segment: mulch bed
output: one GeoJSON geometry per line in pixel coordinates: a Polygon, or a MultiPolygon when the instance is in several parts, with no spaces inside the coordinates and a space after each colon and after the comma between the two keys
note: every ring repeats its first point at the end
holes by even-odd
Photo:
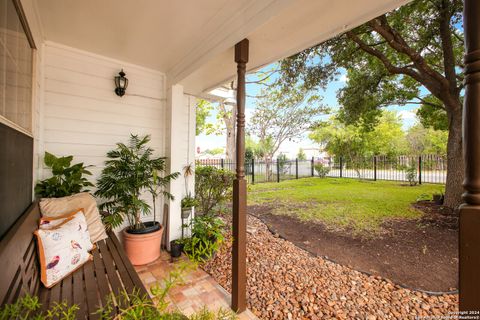
{"type": "MultiPolygon", "coordinates": [[[[248,306],[260,319],[333,319],[414,319],[418,316],[447,316],[458,310],[458,295],[452,294],[432,295],[404,288],[379,276],[368,275],[347,266],[332,262],[324,258],[315,256],[270,231],[265,224],[253,216],[248,216],[247,253],[247,279],[248,306]]],[[[214,258],[201,267],[209,273],[227,290],[231,291],[231,242],[227,242],[214,258]]],[[[304,224],[302,234],[308,234],[308,230],[304,224]]],[[[226,223],[230,224],[229,218],[226,223]]]]}
{"type": "Polygon", "coordinates": [[[391,220],[383,224],[381,233],[375,236],[363,237],[354,236],[347,231],[331,230],[320,223],[303,222],[293,217],[271,214],[272,208],[265,206],[249,206],[249,213],[255,215],[268,225],[271,231],[290,241],[315,255],[325,257],[339,263],[360,271],[390,279],[395,283],[414,289],[438,292],[455,291],[458,285],[458,216],[449,208],[436,205],[428,201],[420,201],[413,206],[425,213],[420,220],[409,220],[405,219],[391,220]]]}

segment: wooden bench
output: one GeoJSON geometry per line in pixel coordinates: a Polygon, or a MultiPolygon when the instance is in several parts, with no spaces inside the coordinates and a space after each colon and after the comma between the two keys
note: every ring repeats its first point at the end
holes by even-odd
{"type": "Polygon", "coordinates": [[[128,259],[121,245],[113,232],[108,232],[109,238],[96,243],[97,248],[92,251],[94,259],[88,262],[81,268],[50,289],[45,288],[40,282],[39,267],[36,243],[33,233],[38,227],[38,222],[40,218],[40,211],[37,203],[33,203],[0,242],[0,301],[2,305],[11,303],[25,294],[38,295],[43,309],[47,309],[55,302],[66,301],[69,305],[78,304],[77,319],[98,319],[99,315],[93,314],[100,306],[104,306],[110,293],[118,295],[125,291],[128,293],[137,292],[142,295],[148,294],[133,266],[128,259]]]}

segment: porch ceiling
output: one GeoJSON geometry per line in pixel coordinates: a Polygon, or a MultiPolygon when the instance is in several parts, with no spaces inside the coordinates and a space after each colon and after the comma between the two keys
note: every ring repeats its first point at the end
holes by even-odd
{"type": "Polygon", "coordinates": [[[360,1],[342,0],[189,0],[182,1],[160,0],[44,0],[40,1],[22,0],[25,6],[33,6],[41,26],[41,33],[44,39],[158,70],[166,73],[169,83],[182,83],[187,93],[198,95],[234,77],[236,69],[233,59],[233,46],[242,39],[248,37],[250,41],[250,60],[247,68],[251,70],[292,54],[329,38],[347,29],[358,25],[374,17],[408,2],[410,0],[364,0],[360,1]]]}

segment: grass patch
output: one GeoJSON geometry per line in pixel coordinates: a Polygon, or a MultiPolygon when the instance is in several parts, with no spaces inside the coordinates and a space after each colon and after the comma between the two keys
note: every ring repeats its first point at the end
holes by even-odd
{"type": "Polygon", "coordinates": [[[248,199],[248,205],[268,205],[274,207],[273,214],[293,216],[305,221],[319,221],[334,229],[348,229],[357,234],[375,233],[380,231],[381,224],[387,219],[401,218],[412,219],[422,216],[420,212],[411,207],[411,204],[424,194],[429,196],[443,189],[443,185],[424,184],[420,186],[409,187],[400,182],[380,181],[367,181],[351,179],[321,178],[304,178],[304,179],[284,181],[280,183],[264,183],[249,186],[248,199]]]}

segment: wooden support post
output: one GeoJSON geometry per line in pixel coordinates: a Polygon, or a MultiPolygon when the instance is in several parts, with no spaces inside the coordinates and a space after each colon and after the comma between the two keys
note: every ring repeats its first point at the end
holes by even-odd
{"type": "Polygon", "coordinates": [[[224,160],[222,157],[221,162],[221,168],[224,169],[224,160]]]}
{"type": "Polygon", "coordinates": [[[375,182],[377,179],[377,158],[378,157],[374,156],[374,180],[375,182]]]}
{"type": "Polygon", "coordinates": [[[237,95],[236,99],[237,109],[236,152],[236,176],[233,187],[233,235],[232,258],[232,309],[236,312],[240,313],[246,310],[246,285],[247,281],[246,274],[246,226],[247,222],[246,211],[246,199],[247,195],[245,175],[245,104],[246,90],[245,85],[246,63],[248,62],[249,50],[249,39],[245,39],[235,45],[235,61],[237,64],[237,95]]]}
{"type": "Polygon", "coordinates": [[[460,311],[480,312],[480,306],[480,147],[480,26],[480,0],[464,0],[464,22],[463,26],[465,38],[465,91],[463,117],[463,148],[465,163],[465,179],[463,184],[465,191],[463,195],[464,204],[460,206],[459,243],[459,293],[460,311]]]}
{"type": "Polygon", "coordinates": [[[298,167],[298,158],[295,159],[296,171],[296,179],[300,178],[299,177],[298,172],[299,165],[298,167]]]}

